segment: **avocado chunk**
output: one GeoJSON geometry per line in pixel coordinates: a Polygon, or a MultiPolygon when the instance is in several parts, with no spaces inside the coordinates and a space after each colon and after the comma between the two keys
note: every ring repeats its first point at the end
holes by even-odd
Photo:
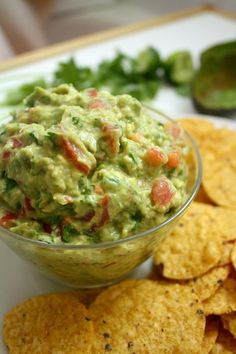
{"type": "Polygon", "coordinates": [[[213,114],[225,116],[229,116],[236,111],[236,41],[217,45],[206,50],[201,55],[201,66],[193,79],[192,92],[193,101],[198,111],[202,113],[213,114]]]}

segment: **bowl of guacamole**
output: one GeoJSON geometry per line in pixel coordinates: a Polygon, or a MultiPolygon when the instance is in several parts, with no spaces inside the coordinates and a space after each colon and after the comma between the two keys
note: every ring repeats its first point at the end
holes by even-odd
{"type": "Polygon", "coordinates": [[[174,122],[145,107],[136,99],[128,95],[114,96],[105,91],[98,91],[93,88],[78,92],[72,85],[63,85],[48,89],[37,87],[33,93],[24,100],[24,108],[12,116],[10,121],[0,127],[0,235],[2,240],[19,255],[28,261],[47,276],[74,287],[92,287],[106,285],[119,280],[148,258],[188,206],[197,192],[201,178],[201,162],[197,148],[191,138],[174,122]]]}

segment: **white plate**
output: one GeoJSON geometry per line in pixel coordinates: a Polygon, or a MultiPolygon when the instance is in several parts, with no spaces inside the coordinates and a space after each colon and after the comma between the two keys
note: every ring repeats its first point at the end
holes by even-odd
{"type": "MultiPolygon", "coordinates": [[[[196,63],[200,52],[207,47],[220,41],[230,40],[235,38],[236,30],[236,23],[232,20],[227,19],[215,14],[206,13],[208,14],[200,14],[181,20],[158,27],[153,28],[126,35],[66,54],[60,55],[0,74],[0,101],[6,89],[33,78],[41,73],[50,73],[57,65],[58,61],[64,60],[72,55],[83,65],[95,65],[103,59],[114,55],[116,49],[118,48],[134,56],[141,49],[149,45],[152,45],[160,50],[164,56],[178,49],[188,49],[193,53],[196,63]]],[[[2,320],[4,313],[17,304],[34,295],[63,289],[63,287],[55,283],[32,271],[30,266],[18,257],[1,242],[0,245],[0,354],[7,353],[2,340],[2,320]]],[[[192,115],[196,116],[190,100],[176,95],[173,89],[166,88],[161,90],[157,98],[151,104],[169,115],[176,117],[183,116],[183,113],[189,112],[188,116],[192,115]]],[[[236,122],[225,119],[219,119],[215,117],[199,116],[200,118],[205,119],[209,118],[218,126],[226,126],[236,130],[236,122]]],[[[146,262],[144,266],[139,270],[137,276],[142,277],[146,272],[150,263],[146,262]]],[[[0,118],[6,114],[7,110],[0,110],[0,118]]]]}

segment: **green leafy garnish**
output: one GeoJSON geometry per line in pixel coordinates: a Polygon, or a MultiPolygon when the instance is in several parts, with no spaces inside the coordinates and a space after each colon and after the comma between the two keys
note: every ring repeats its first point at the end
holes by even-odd
{"type": "Polygon", "coordinates": [[[24,98],[33,92],[34,88],[38,86],[46,88],[47,86],[45,79],[38,79],[36,80],[19,86],[19,87],[12,89],[10,89],[7,93],[6,97],[3,103],[5,105],[13,106],[21,104],[24,98]]]}
{"type": "MultiPolygon", "coordinates": [[[[161,81],[159,72],[158,71],[161,67],[161,60],[159,54],[154,48],[149,47],[138,54],[135,59],[119,51],[112,60],[105,60],[100,63],[96,69],[92,70],[91,68],[77,64],[73,58],[63,62],[59,63],[57,68],[54,73],[51,81],[40,79],[21,85],[17,88],[8,91],[5,100],[1,104],[14,106],[20,104],[26,96],[31,94],[36,86],[40,86],[44,88],[53,86],[65,83],[69,83],[79,90],[94,87],[101,89],[107,89],[113,94],[129,94],[141,100],[145,100],[153,98],[160,86],[161,81]]],[[[29,100],[28,107],[32,103],[29,100]]]]}
{"type": "Polygon", "coordinates": [[[72,84],[78,89],[84,89],[93,86],[93,74],[91,69],[87,67],[79,67],[75,62],[73,58],[70,58],[67,62],[61,63],[59,63],[59,67],[58,68],[54,74],[54,84],[59,85],[57,84],[68,83],[72,84]]]}
{"type": "Polygon", "coordinates": [[[190,97],[191,95],[191,85],[189,84],[184,84],[176,87],[176,92],[180,95],[184,97],[190,97]]]}

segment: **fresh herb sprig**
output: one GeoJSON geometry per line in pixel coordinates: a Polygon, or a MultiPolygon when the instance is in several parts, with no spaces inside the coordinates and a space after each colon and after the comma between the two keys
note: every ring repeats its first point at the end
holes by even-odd
{"type": "MultiPolygon", "coordinates": [[[[49,81],[44,78],[39,78],[32,82],[26,83],[8,91],[4,100],[0,105],[16,106],[22,103],[23,99],[31,93],[36,86],[49,87],[64,83],[69,83],[79,90],[85,89],[91,87],[95,87],[99,89],[107,89],[113,94],[129,94],[142,101],[153,99],[164,82],[168,81],[176,86],[176,82],[171,82],[170,71],[170,65],[168,65],[168,70],[166,70],[166,63],[155,48],[148,47],[141,51],[137,56],[133,58],[121,52],[117,52],[114,58],[110,60],[104,60],[94,69],[84,66],[79,65],[73,58],[59,64],[52,76],[52,80],[49,81]]],[[[178,52],[177,58],[178,60],[177,67],[181,67],[180,63],[181,59],[181,52],[178,52]]],[[[191,61],[191,54],[188,53],[189,60],[191,61]]],[[[186,58],[186,51],[184,51],[185,55],[186,58]]]]}

